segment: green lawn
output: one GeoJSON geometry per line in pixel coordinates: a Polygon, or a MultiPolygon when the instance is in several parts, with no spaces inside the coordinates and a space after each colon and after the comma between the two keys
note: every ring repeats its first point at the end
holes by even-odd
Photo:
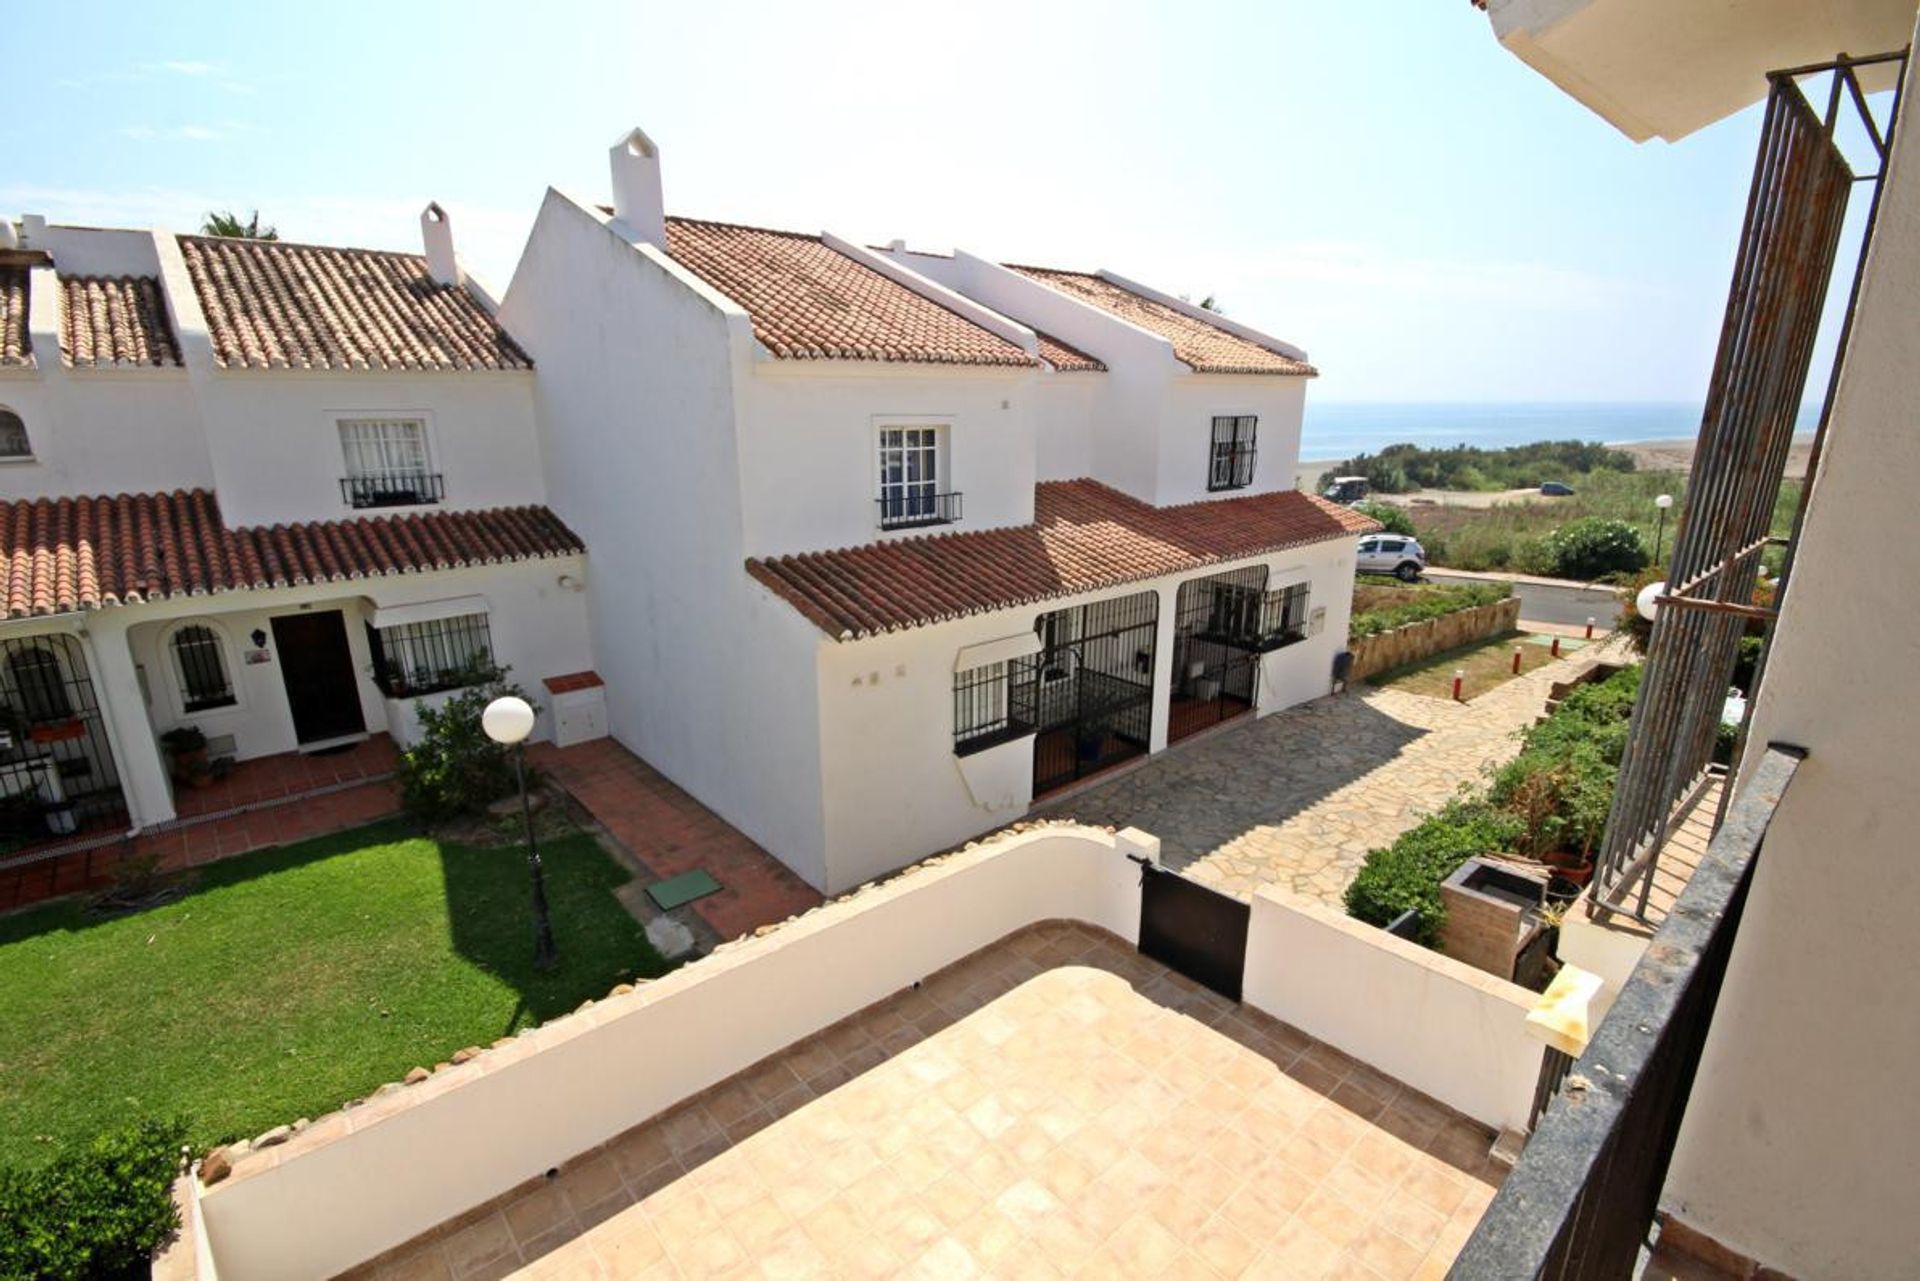
{"type": "MultiPolygon", "coordinates": [[[[1521,675],[1553,661],[1549,645],[1537,643],[1525,633],[1513,632],[1439,654],[1418,662],[1378,673],[1368,678],[1369,684],[1437,698],[1452,699],[1452,680],[1456,671],[1463,673],[1462,698],[1469,700],[1514,678],[1511,658],[1516,647],[1522,652],[1521,675]]],[[[1581,645],[1578,641],[1563,641],[1563,653],[1570,653],[1581,645]]]]}
{"type": "Polygon", "coordinates": [[[42,1160],[59,1146],[149,1115],[182,1115],[197,1147],[255,1134],[303,1115],[317,1116],[406,1072],[564,1012],[622,980],[667,969],[611,892],[629,877],[589,836],[572,835],[542,846],[561,964],[546,976],[532,971],[528,877],[521,851],[444,845],[392,823],[226,860],[203,868],[196,892],[172,904],[109,921],[91,920],[73,902],[0,918],[0,1164],[42,1160]]]}

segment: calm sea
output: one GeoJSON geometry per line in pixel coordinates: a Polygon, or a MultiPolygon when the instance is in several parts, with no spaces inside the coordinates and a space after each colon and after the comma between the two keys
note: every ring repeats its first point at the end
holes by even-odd
{"type": "MultiPolygon", "coordinates": [[[[1521,404],[1316,402],[1308,395],[1300,457],[1309,460],[1338,460],[1396,443],[1410,443],[1426,447],[1446,447],[1460,444],[1493,447],[1572,439],[1610,443],[1694,439],[1700,427],[1701,406],[1687,403],[1591,403],[1521,404]]],[[[1811,433],[1817,421],[1817,406],[1808,406],[1801,415],[1800,430],[1811,433]]]]}

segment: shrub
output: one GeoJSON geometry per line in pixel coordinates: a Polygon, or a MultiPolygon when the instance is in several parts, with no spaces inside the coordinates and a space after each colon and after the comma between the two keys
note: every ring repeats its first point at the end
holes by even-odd
{"type": "Polygon", "coordinates": [[[1349,634],[1351,640],[1373,635],[1409,624],[1505,600],[1512,594],[1510,586],[1503,583],[1437,588],[1420,588],[1411,600],[1354,615],[1350,621],[1349,634]]]}
{"type": "Polygon", "coordinates": [[[0,1276],[76,1279],[128,1278],[147,1275],[152,1255],[171,1241],[180,1227],[170,1188],[180,1169],[180,1153],[187,1129],[183,1122],[147,1120],[130,1129],[101,1137],[85,1148],[61,1155],[39,1169],[0,1169],[0,1276]]]}
{"type": "Polygon", "coordinates": [[[1410,908],[1420,914],[1416,940],[1427,946],[1435,946],[1445,917],[1438,886],[1471,856],[1512,849],[1523,834],[1519,822],[1504,812],[1480,800],[1456,800],[1398,838],[1392,845],[1370,851],[1344,896],[1348,914],[1383,928],[1410,908]]]}
{"type": "Polygon", "coordinates": [[[1589,581],[1610,574],[1635,574],[1647,567],[1650,559],[1637,531],[1626,521],[1597,517],[1585,517],[1561,526],[1548,535],[1545,542],[1552,559],[1553,573],[1559,577],[1589,581]]]}
{"type": "Polygon", "coordinates": [[[1411,516],[1405,509],[1393,504],[1371,501],[1364,501],[1353,505],[1354,510],[1380,522],[1388,532],[1409,537],[1417,537],[1415,526],[1411,516]]]}
{"type": "MultiPolygon", "coordinates": [[[[402,754],[398,770],[405,807],[424,822],[440,822],[475,812],[515,791],[513,756],[486,736],[481,724],[481,713],[493,699],[510,694],[526,699],[526,692],[507,680],[505,669],[495,672],[487,682],[460,691],[437,708],[423,704],[418,710],[421,732],[417,743],[402,754]]],[[[529,787],[534,783],[533,773],[529,771],[529,787]]]]}

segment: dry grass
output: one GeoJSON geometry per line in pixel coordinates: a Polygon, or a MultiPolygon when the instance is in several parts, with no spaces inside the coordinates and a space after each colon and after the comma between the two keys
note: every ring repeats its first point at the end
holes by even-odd
{"type": "MultiPolygon", "coordinates": [[[[1516,648],[1521,654],[1520,673],[1525,674],[1553,661],[1549,645],[1530,643],[1526,633],[1514,632],[1433,656],[1423,661],[1376,674],[1368,680],[1371,685],[1437,698],[1451,699],[1454,672],[1463,672],[1462,698],[1470,700],[1514,678],[1512,658],[1516,648]]],[[[1563,651],[1579,642],[1563,641],[1563,651]]]]}

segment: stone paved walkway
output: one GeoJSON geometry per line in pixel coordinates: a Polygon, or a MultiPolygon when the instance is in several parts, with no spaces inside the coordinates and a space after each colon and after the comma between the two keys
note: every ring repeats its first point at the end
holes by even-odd
{"type": "Polygon", "coordinates": [[[1161,756],[1111,782],[1067,798],[1043,813],[1097,824],[1134,825],[1161,837],[1164,862],[1207,884],[1245,899],[1262,884],[1278,883],[1339,908],[1343,892],[1368,850],[1388,843],[1519,748],[1515,732],[1541,715],[1550,685],[1602,651],[1587,650],[1519,677],[1465,704],[1365,685],[1214,734],[1161,756]]]}

